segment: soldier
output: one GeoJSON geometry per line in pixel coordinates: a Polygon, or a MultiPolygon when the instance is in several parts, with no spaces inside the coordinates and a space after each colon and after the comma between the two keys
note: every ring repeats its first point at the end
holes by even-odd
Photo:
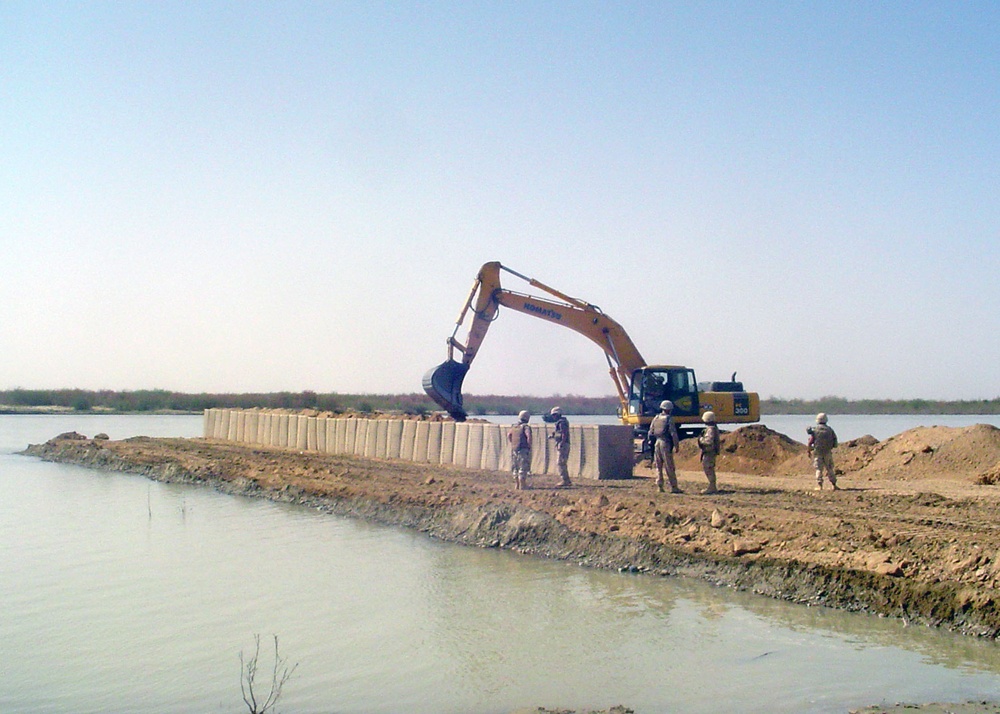
{"type": "Polygon", "coordinates": [[[555,406],[550,411],[550,415],[547,420],[554,423],[554,433],[548,437],[554,440],[557,450],[557,464],[560,477],[559,487],[570,487],[572,484],[569,476],[568,463],[570,448],[570,432],[568,419],[563,414],[560,406],[555,406]]]}
{"type": "Polygon", "coordinates": [[[671,493],[678,494],[683,492],[678,485],[673,453],[679,450],[679,437],[672,415],[673,403],[667,399],[660,403],[660,413],[650,422],[649,438],[653,443],[653,454],[657,471],[656,484],[658,492],[664,492],[664,470],[671,488],[671,493]]]}
{"type": "Polygon", "coordinates": [[[836,482],[836,477],[833,460],[832,451],[838,444],[837,436],[832,428],[827,425],[828,417],[824,412],[816,415],[816,425],[807,428],[808,438],[808,450],[813,459],[817,483],[816,490],[822,490],[824,481],[824,474],[828,478],[834,490],[840,490],[836,482]]]}
{"type": "Polygon", "coordinates": [[[532,432],[528,422],[530,418],[530,412],[523,410],[518,415],[519,419],[517,423],[513,424],[508,431],[507,438],[512,450],[512,468],[515,478],[515,490],[523,490],[527,488],[527,479],[530,474],[532,443],[532,432]]]}
{"type": "Polygon", "coordinates": [[[715,462],[720,449],[720,438],[714,412],[706,411],[701,418],[707,426],[698,437],[698,445],[701,452],[701,458],[703,469],[708,481],[708,488],[701,492],[705,494],[713,494],[718,492],[716,483],[715,462]]]}

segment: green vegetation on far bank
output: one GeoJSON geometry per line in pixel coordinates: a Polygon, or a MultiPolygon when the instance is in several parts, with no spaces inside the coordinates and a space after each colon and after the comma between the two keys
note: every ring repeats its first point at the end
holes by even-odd
{"type": "Polygon", "coordinates": [[[766,400],[761,400],[761,414],[814,414],[820,412],[835,414],[983,414],[1000,414],[1000,397],[987,400],[961,400],[951,401],[918,399],[896,400],[881,400],[873,399],[851,400],[834,396],[828,396],[815,400],[785,399],[772,397],[766,400]]]}
{"type": "MultiPolygon", "coordinates": [[[[392,395],[301,392],[191,394],[161,390],[144,390],[128,391],[67,389],[39,390],[19,388],[0,392],[0,413],[78,412],[153,413],[196,413],[208,408],[227,408],[312,409],[335,412],[397,412],[409,414],[423,414],[437,411],[438,407],[426,395],[418,393],[392,395]]],[[[771,398],[761,400],[761,414],[813,414],[822,411],[832,414],[1000,414],[1000,399],[949,401],[916,399],[902,400],[853,400],[832,396],[814,400],[771,398]]],[[[515,414],[523,408],[537,414],[544,413],[557,403],[568,414],[615,414],[618,406],[617,397],[589,397],[562,395],[544,397],[487,395],[464,395],[465,408],[472,417],[493,414],[515,414]]]]}
{"type": "MultiPolygon", "coordinates": [[[[399,394],[394,395],[318,393],[312,391],[261,393],[208,393],[192,394],[158,390],[116,391],[108,390],[94,391],[75,389],[42,390],[14,389],[0,392],[0,413],[76,412],[153,413],[200,412],[208,408],[312,409],[337,413],[350,411],[363,413],[380,412],[396,412],[410,414],[424,414],[439,410],[438,406],[423,393],[399,394]]],[[[595,398],[576,396],[534,397],[482,396],[466,395],[465,406],[471,416],[491,414],[515,414],[523,408],[539,414],[558,404],[569,414],[615,414],[617,399],[611,397],[595,398]]]]}

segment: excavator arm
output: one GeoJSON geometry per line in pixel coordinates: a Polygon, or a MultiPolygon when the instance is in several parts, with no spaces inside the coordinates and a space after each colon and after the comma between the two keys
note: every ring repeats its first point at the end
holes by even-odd
{"type": "Polygon", "coordinates": [[[602,349],[608,361],[610,375],[623,406],[627,401],[628,385],[632,372],[645,364],[643,358],[621,325],[606,315],[596,306],[568,295],[504,266],[498,262],[489,262],[482,266],[457,320],[455,329],[448,339],[448,360],[425,373],[423,384],[426,393],[457,421],[464,421],[467,416],[462,404],[462,383],[492,323],[497,317],[501,306],[567,327],[585,336],[602,349]],[[515,292],[501,286],[500,271],[510,273],[551,296],[556,300],[515,292]],[[464,345],[455,338],[471,310],[473,316],[464,345]],[[460,361],[454,357],[457,350],[461,355],[460,361]]]}

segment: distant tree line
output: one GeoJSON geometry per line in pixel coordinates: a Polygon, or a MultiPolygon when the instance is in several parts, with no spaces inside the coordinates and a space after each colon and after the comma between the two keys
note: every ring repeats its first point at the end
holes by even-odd
{"type": "Polygon", "coordinates": [[[1000,397],[988,400],[969,400],[951,401],[918,399],[896,400],[877,400],[873,399],[851,400],[834,396],[826,396],[816,400],[786,399],[771,397],[761,401],[761,413],[766,414],[814,414],[820,412],[835,414],[1000,414],[1000,397]]]}
{"type": "MultiPolygon", "coordinates": [[[[129,413],[173,412],[200,412],[208,408],[256,408],[370,413],[379,412],[426,414],[441,409],[423,393],[389,395],[320,393],[312,391],[257,393],[183,393],[164,390],[143,390],[129,391],[65,389],[39,390],[19,388],[0,392],[0,413],[54,409],[72,410],[77,412],[106,411],[129,413]]],[[[834,414],[1000,414],[1000,397],[989,400],[944,401],[919,399],[899,400],[851,400],[840,397],[829,396],[814,400],[771,398],[761,400],[761,414],[812,414],[822,411],[834,414]]],[[[618,407],[618,397],[587,397],[571,395],[544,396],[464,395],[464,405],[470,416],[515,414],[524,408],[535,414],[547,413],[552,407],[559,404],[567,414],[614,415],[618,407]]]]}
{"type": "MultiPolygon", "coordinates": [[[[20,388],[0,392],[0,412],[31,411],[52,408],[81,412],[108,411],[131,413],[172,412],[199,412],[209,408],[253,408],[330,411],[334,413],[353,412],[365,413],[388,412],[411,414],[426,414],[441,409],[423,393],[386,395],[322,393],[312,391],[259,393],[184,393],[161,390],[116,391],[106,390],[95,391],[75,389],[37,390],[20,388]]],[[[617,399],[612,397],[594,398],[578,396],[533,397],[483,396],[465,395],[464,405],[470,416],[483,416],[489,414],[515,414],[523,408],[538,414],[558,404],[568,414],[615,414],[617,399]]]]}

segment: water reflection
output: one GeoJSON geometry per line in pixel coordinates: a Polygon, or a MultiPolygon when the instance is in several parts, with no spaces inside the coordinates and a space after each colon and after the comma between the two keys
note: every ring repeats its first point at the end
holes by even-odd
{"type": "Polygon", "coordinates": [[[441,648],[464,663],[463,678],[483,691],[482,705],[489,705],[488,695],[515,700],[532,692],[547,691],[564,706],[606,704],[601,694],[615,692],[633,705],[659,712],[666,702],[682,711],[713,711],[720,701],[742,701],[741,710],[794,711],[844,711],[851,706],[909,697],[925,701],[949,694],[960,699],[977,690],[981,696],[997,696],[1000,661],[995,644],[876,617],[787,604],[691,581],[588,571],[567,564],[535,563],[525,566],[512,554],[474,551],[434,562],[435,576],[429,580],[441,648]],[[523,659],[521,681],[495,676],[513,656],[523,659]],[[970,675],[972,681],[937,672],[936,666],[970,675]],[[513,582],[525,596],[505,600],[513,582]],[[573,685],[561,687],[551,679],[567,678],[573,685]],[[481,575],[469,580],[470,566],[481,575]]]}

